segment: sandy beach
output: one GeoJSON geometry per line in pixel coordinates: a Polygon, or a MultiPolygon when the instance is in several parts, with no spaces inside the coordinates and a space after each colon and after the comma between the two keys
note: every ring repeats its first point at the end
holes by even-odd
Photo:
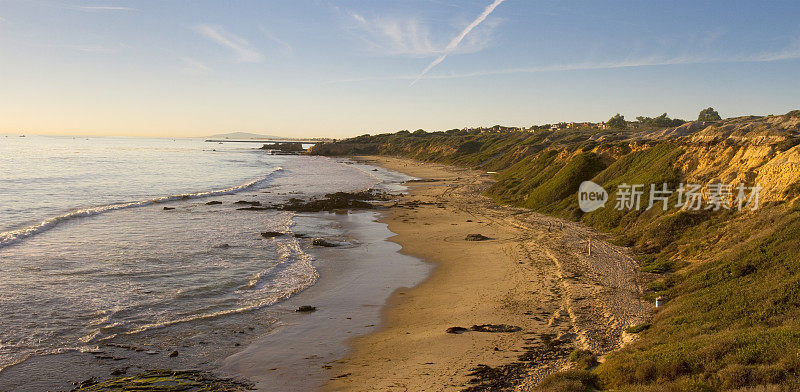
{"type": "Polygon", "coordinates": [[[625,249],[607,243],[597,233],[577,224],[513,208],[497,206],[481,194],[492,183],[491,174],[445,166],[384,157],[358,157],[363,162],[401,172],[421,179],[408,183],[411,192],[385,214],[384,220],[396,235],[391,240],[402,246],[402,252],[435,264],[430,278],[415,287],[394,291],[385,308],[380,327],[376,332],[352,339],[348,357],[333,364],[325,391],[454,391],[476,386],[480,388],[517,386],[522,391],[533,385],[545,375],[568,366],[567,355],[576,348],[588,349],[602,355],[630,338],[622,331],[628,326],[640,323],[650,306],[640,301],[639,271],[625,249]],[[488,325],[488,329],[496,328],[515,332],[486,332],[469,330],[474,326],[488,325]],[[482,241],[465,241],[467,234],[480,234],[489,238],[482,241]],[[451,326],[468,329],[461,333],[446,333],[451,326]],[[592,237],[592,253],[588,256],[588,240],[592,237]]]}

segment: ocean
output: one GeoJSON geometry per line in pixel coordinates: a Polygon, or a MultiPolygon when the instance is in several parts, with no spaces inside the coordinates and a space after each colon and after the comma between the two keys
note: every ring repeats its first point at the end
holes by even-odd
{"type": "MultiPolygon", "coordinates": [[[[408,176],[340,159],[308,156],[268,155],[251,143],[210,143],[195,139],[90,137],[0,136],[0,390],[4,390],[3,374],[28,363],[40,373],[44,358],[63,356],[62,363],[78,363],[105,357],[134,368],[164,360],[156,351],[181,347],[181,366],[206,366],[248,344],[280,319],[280,312],[268,312],[318,281],[319,256],[314,256],[310,238],[321,237],[341,243],[342,252],[360,245],[359,239],[348,234],[340,219],[330,214],[297,214],[279,210],[259,211],[239,210],[242,202],[279,203],[293,197],[313,197],[339,191],[357,191],[371,188],[400,193],[408,176]],[[265,238],[259,234],[266,231],[284,232],[283,237],[265,238]]],[[[7,381],[6,389],[15,390],[13,381],[7,381]]],[[[21,376],[6,374],[6,381],[21,376]]],[[[57,367],[51,359],[45,368],[57,367]]]]}

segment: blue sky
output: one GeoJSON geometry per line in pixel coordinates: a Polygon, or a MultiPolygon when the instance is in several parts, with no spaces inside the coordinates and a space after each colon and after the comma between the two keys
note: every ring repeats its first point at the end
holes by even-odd
{"type": "Polygon", "coordinates": [[[344,136],[419,128],[435,130],[497,124],[524,126],[562,121],[603,121],[618,111],[628,117],[661,115],[692,119],[704,107],[713,106],[724,116],[783,113],[800,105],[800,1],[538,1],[534,0],[280,1],[109,1],[0,0],[0,132],[166,136],[197,136],[230,131],[245,131],[290,136],[344,136]]]}

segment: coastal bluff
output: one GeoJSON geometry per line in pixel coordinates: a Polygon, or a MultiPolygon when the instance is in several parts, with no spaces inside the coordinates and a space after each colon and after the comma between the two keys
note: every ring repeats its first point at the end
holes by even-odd
{"type": "Polygon", "coordinates": [[[637,127],[612,130],[593,128],[516,130],[458,130],[367,135],[316,146],[309,153],[323,155],[376,154],[475,170],[490,174],[493,183],[482,192],[499,205],[518,208],[594,228],[612,243],[626,247],[641,272],[641,302],[653,304],[658,297],[660,306],[648,312],[641,324],[626,328],[623,346],[600,358],[599,364],[577,360],[568,364],[567,369],[519,388],[550,390],[558,385],[581,385],[587,389],[636,391],[675,390],[748,390],[757,386],[789,391],[798,389],[800,337],[795,331],[800,318],[800,304],[796,300],[800,279],[800,257],[795,250],[800,238],[800,109],[781,115],[747,116],[709,121],[697,121],[669,127],[637,127]],[[707,198],[713,188],[730,189],[716,207],[683,208],[677,189],[696,183],[702,198],[707,198]],[[610,193],[605,207],[586,213],[579,208],[577,192],[583,181],[592,181],[610,193]],[[641,184],[643,191],[637,208],[613,208],[623,202],[617,191],[622,185],[641,184]],[[650,184],[672,190],[662,201],[665,208],[650,208],[650,184]],[[743,199],[736,189],[748,190],[750,197],[743,199]]]}

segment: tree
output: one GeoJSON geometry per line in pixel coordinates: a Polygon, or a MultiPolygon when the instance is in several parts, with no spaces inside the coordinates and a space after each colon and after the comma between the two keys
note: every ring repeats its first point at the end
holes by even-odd
{"type": "Polygon", "coordinates": [[[428,133],[426,131],[422,129],[419,129],[413,132],[414,137],[415,136],[424,136],[428,133]]]}
{"type": "Polygon", "coordinates": [[[614,129],[623,129],[627,128],[627,123],[624,118],[624,116],[623,116],[618,113],[617,114],[610,118],[606,123],[607,126],[614,129]]]}
{"type": "Polygon", "coordinates": [[[698,121],[717,121],[721,120],[721,118],[718,112],[711,107],[710,107],[700,111],[698,118],[698,121]]]}
{"type": "Polygon", "coordinates": [[[655,118],[640,116],[637,117],[637,119],[641,124],[645,126],[658,127],[668,127],[679,126],[685,123],[687,121],[680,119],[672,119],[668,117],[667,113],[663,113],[663,114],[655,118]]]}

